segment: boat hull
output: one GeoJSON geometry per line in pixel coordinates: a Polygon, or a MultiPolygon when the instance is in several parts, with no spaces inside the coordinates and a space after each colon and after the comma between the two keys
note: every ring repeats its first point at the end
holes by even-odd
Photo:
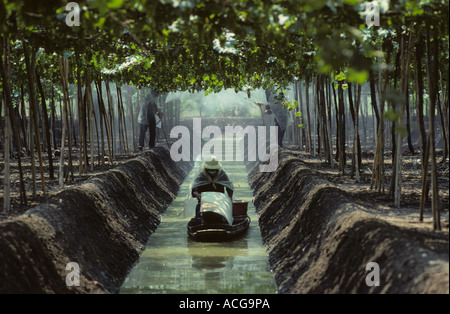
{"type": "Polygon", "coordinates": [[[226,223],[207,223],[201,218],[193,217],[189,222],[187,228],[187,232],[190,237],[195,240],[203,242],[212,242],[229,241],[237,238],[241,236],[246,233],[249,227],[250,219],[247,215],[243,215],[234,217],[233,223],[231,226],[226,223]]]}
{"type": "Polygon", "coordinates": [[[226,241],[234,239],[244,234],[249,227],[250,222],[250,218],[247,214],[247,206],[248,202],[239,200],[231,200],[229,196],[223,193],[215,192],[203,192],[201,196],[200,211],[200,215],[193,218],[188,222],[187,228],[187,232],[190,237],[198,241],[205,242],[211,242],[226,241]]]}

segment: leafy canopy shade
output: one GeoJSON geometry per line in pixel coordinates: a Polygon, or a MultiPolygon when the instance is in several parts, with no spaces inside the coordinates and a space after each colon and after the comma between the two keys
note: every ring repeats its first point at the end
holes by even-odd
{"type": "Polygon", "coordinates": [[[65,19],[68,13],[65,1],[50,0],[44,5],[32,0],[20,2],[5,0],[0,3],[0,29],[3,34],[13,40],[24,37],[34,46],[42,47],[47,54],[75,51],[82,56],[82,64],[88,67],[92,75],[99,75],[110,80],[140,86],[151,84],[164,91],[187,90],[205,90],[216,91],[226,88],[262,87],[273,83],[286,84],[295,79],[308,77],[315,73],[336,73],[345,72],[347,80],[361,83],[368,79],[368,71],[374,67],[374,57],[382,55],[383,45],[407,27],[413,27],[428,22],[448,40],[448,1],[381,1],[379,6],[380,16],[380,26],[370,26],[366,24],[366,1],[354,0],[325,1],[313,0],[260,1],[256,0],[225,1],[219,0],[102,1],[98,0],[78,1],[80,8],[80,26],[66,26],[65,19]]]}

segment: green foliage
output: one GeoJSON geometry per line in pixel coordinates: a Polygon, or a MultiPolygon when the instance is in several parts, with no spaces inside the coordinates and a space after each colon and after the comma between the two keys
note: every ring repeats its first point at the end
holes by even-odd
{"type": "Polygon", "coordinates": [[[400,116],[400,114],[396,112],[393,108],[390,108],[384,112],[384,117],[392,121],[397,121],[400,116]]]}
{"type": "MultiPolygon", "coordinates": [[[[400,31],[412,27],[420,27],[428,20],[440,32],[443,44],[448,46],[448,1],[391,1],[388,8],[381,7],[380,26],[366,26],[364,13],[365,0],[342,0],[336,1],[314,0],[261,1],[249,0],[229,1],[207,0],[173,0],[143,1],[103,0],[79,1],[81,12],[79,28],[65,25],[66,1],[50,0],[43,5],[36,1],[26,0],[20,3],[12,0],[1,0],[0,5],[0,32],[14,43],[23,37],[32,46],[43,49],[38,64],[44,78],[57,83],[57,55],[68,54],[71,72],[76,70],[75,56],[79,54],[82,70],[93,78],[99,78],[123,84],[132,84],[138,87],[152,85],[163,91],[181,90],[215,92],[229,88],[240,90],[249,88],[267,87],[273,84],[286,85],[296,79],[308,79],[315,73],[333,74],[335,87],[340,80],[344,89],[347,82],[362,83],[368,80],[368,71],[372,69],[376,71],[379,64],[375,58],[382,55],[380,51],[386,51],[387,45],[398,46],[400,31]]],[[[18,48],[12,51],[20,56],[22,50],[18,48]]],[[[75,78],[72,72],[69,81],[74,82],[75,78]]],[[[448,49],[445,57],[448,65],[448,49]]],[[[21,76],[18,69],[17,80],[21,76]]]]}

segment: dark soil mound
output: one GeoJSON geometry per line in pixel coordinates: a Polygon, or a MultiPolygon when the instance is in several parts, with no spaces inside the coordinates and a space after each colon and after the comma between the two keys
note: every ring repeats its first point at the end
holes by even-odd
{"type": "Polygon", "coordinates": [[[449,293],[449,242],[448,231],[431,231],[397,226],[369,212],[361,200],[356,201],[353,196],[325,180],[315,171],[310,169],[293,152],[283,149],[279,151],[279,166],[274,173],[260,173],[255,165],[250,165],[249,181],[254,191],[254,203],[258,214],[262,235],[268,249],[270,261],[280,293],[449,293]],[[366,279],[372,269],[366,270],[366,265],[371,262],[377,262],[380,270],[380,286],[367,286],[366,279]]]}
{"type": "Polygon", "coordinates": [[[187,174],[191,165],[173,162],[167,149],[156,148],[104,174],[89,180],[79,186],[63,191],[42,204],[18,216],[0,223],[0,293],[117,293],[129,270],[137,260],[149,237],[157,227],[160,221],[160,215],[175,198],[179,185],[187,174]],[[80,270],[80,279],[79,286],[66,286],[66,277],[73,269],[66,270],[66,265],[70,262],[78,263],[80,270]]]}

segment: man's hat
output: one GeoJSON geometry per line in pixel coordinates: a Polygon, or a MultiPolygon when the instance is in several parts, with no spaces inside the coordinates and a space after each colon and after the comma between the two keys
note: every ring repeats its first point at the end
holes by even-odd
{"type": "Polygon", "coordinates": [[[211,156],[210,159],[204,161],[203,166],[204,169],[217,170],[222,168],[221,164],[220,163],[216,158],[215,156],[211,156]]]}

